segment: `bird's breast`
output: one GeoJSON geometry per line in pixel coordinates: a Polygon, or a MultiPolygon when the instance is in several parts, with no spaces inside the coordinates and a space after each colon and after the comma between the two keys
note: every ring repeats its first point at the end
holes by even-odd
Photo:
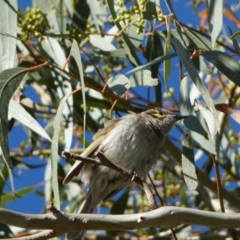
{"type": "MultiPolygon", "coordinates": [[[[152,167],[156,162],[158,152],[163,140],[158,137],[150,125],[149,125],[144,121],[140,121],[136,122],[133,118],[128,121],[123,121],[118,124],[108,135],[99,147],[99,151],[103,152],[108,159],[117,164],[129,170],[133,170],[141,177],[145,176],[146,174],[152,167]],[[137,123],[138,127],[135,127],[137,123]]],[[[104,171],[109,171],[109,168],[103,168],[104,171]]]]}

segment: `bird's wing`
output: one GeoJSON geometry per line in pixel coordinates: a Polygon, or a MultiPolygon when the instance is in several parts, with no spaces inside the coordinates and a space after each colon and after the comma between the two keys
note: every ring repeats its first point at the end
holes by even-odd
{"type": "Polygon", "coordinates": [[[93,139],[95,140],[99,138],[99,137],[103,135],[106,136],[107,134],[108,133],[113,129],[122,118],[116,118],[118,119],[113,119],[106,122],[105,128],[104,128],[100,130],[95,134],[93,139]]]}
{"type": "MultiPolygon", "coordinates": [[[[114,119],[109,121],[108,121],[105,128],[97,132],[94,137],[94,141],[85,149],[81,155],[81,156],[86,157],[88,157],[95,151],[105,138],[107,134],[105,133],[109,133],[116,125],[120,120],[121,119],[114,119]]],[[[63,182],[64,186],[66,184],[73,179],[73,177],[77,176],[80,172],[85,164],[85,162],[80,161],[76,161],[64,179],[63,182]]]]}
{"type": "MultiPolygon", "coordinates": [[[[64,186],[66,184],[74,178],[72,177],[79,175],[80,172],[85,164],[85,162],[80,161],[76,161],[64,179],[63,182],[64,186]]],[[[102,137],[99,137],[86,148],[80,156],[87,157],[92,154],[101,143],[103,140],[103,136],[104,138],[103,134],[102,137]]]]}

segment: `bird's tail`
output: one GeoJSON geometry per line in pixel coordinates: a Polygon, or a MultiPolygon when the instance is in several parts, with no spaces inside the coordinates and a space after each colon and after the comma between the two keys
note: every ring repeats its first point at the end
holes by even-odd
{"type": "MultiPolygon", "coordinates": [[[[78,210],[79,215],[81,213],[91,213],[93,211],[92,204],[92,196],[91,191],[89,191],[85,200],[80,207],[79,212],[78,210]]],[[[71,231],[73,232],[68,232],[66,235],[66,239],[69,240],[83,240],[85,236],[86,231],[71,231]]]]}

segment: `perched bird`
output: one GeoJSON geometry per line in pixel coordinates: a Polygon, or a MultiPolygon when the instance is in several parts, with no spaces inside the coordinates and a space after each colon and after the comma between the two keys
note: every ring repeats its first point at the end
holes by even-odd
{"type": "MultiPolygon", "coordinates": [[[[139,177],[144,177],[156,162],[157,161],[160,148],[164,141],[167,134],[178,120],[185,118],[165,109],[158,108],[156,109],[148,110],[141,113],[140,114],[132,113],[120,118],[108,121],[104,129],[98,131],[94,137],[94,141],[81,155],[85,157],[89,157],[96,158],[95,153],[100,150],[108,159],[116,164],[121,166],[126,169],[134,171],[139,177]]],[[[123,188],[127,187],[131,184],[131,180],[125,176],[107,167],[76,161],[62,183],[67,184],[71,179],[82,171],[82,180],[84,183],[89,185],[89,188],[86,199],[80,208],[79,213],[91,213],[100,202],[110,198],[123,188]]],[[[79,232],[69,232],[67,235],[67,239],[72,240],[84,238],[84,231],[79,232]]]]}

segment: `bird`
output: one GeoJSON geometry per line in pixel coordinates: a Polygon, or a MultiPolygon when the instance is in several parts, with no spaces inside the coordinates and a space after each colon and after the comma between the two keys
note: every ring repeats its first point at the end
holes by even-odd
{"type": "MultiPolygon", "coordinates": [[[[157,161],[160,149],[165,140],[166,136],[177,121],[186,117],[162,108],[155,108],[138,113],[131,112],[123,117],[110,120],[106,123],[105,127],[97,132],[93,138],[94,141],[84,150],[81,156],[93,158],[97,160],[96,153],[100,151],[112,162],[126,169],[135,172],[140,179],[146,175],[157,161]]],[[[113,196],[122,189],[131,185],[131,179],[130,179],[118,172],[105,166],[80,161],[76,161],[64,179],[62,184],[66,184],[81,172],[81,178],[84,184],[88,185],[88,190],[86,198],[79,209],[79,213],[92,213],[97,205],[113,196]]],[[[67,233],[67,239],[72,240],[83,239],[85,235],[84,231],[73,231],[67,233]]]]}

